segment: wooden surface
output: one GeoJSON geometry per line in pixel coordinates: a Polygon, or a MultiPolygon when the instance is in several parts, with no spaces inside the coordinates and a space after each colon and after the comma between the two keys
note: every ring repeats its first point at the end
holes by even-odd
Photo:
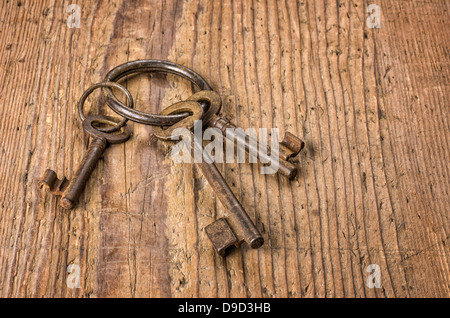
{"type": "MultiPolygon", "coordinates": [[[[67,27],[69,1],[40,1],[14,0],[1,2],[0,17],[0,296],[8,297],[450,297],[449,142],[450,67],[449,34],[450,1],[443,0],[402,1],[394,0],[370,1],[150,1],[75,1],[81,9],[80,29],[67,27]],[[88,145],[76,111],[76,102],[86,88],[102,79],[111,68],[126,61],[150,58],[165,59],[191,67],[207,79],[223,99],[225,116],[242,127],[279,127],[280,135],[289,130],[306,141],[306,150],[296,159],[302,170],[298,178],[290,183],[281,176],[261,176],[257,164],[220,164],[229,184],[265,237],[266,243],[259,251],[244,246],[224,260],[215,254],[203,228],[221,214],[223,209],[199,171],[189,164],[175,164],[169,159],[170,147],[154,140],[150,126],[129,123],[134,135],[128,143],[110,147],[95,170],[76,210],[63,212],[56,200],[36,184],[46,167],[70,178],[88,145]],[[374,2],[381,7],[381,28],[369,28],[367,6],[374,2]],[[378,264],[381,276],[381,288],[370,288],[367,282],[370,264],[378,264]],[[70,288],[68,268],[71,263],[80,267],[80,288],[70,288]]],[[[191,94],[189,83],[174,77],[139,75],[126,82],[140,110],[154,113],[191,94]]],[[[91,111],[112,114],[100,101],[99,92],[93,94],[91,111]]]]}

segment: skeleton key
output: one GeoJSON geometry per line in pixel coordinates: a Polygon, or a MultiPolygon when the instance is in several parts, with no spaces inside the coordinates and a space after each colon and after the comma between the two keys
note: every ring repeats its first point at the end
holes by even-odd
{"type": "MultiPolygon", "coordinates": [[[[200,163],[196,163],[213,189],[226,210],[226,218],[220,218],[205,228],[206,233],[221,256],[226,256],[232,246],[238,247],[244,241],[253,248],[258,248],[263,245],[264,239],[237,199],[221,174],[208,155],[204,153],[201,141],[196,140],[192,132],[190,132],[191,145],[194,152],[199,151],[203,154],[203,159],[200,163]]],[[[153,132],[156,137],[162,140],[172,140],[175,128],[186,128],[190,130],[194,127],[194,123],[202,118],[203,110],[199,103],[192,101],[184,101],[172,105],[162,111],[160,115],[178,114],[185,112],[193,114],[166,129],[156,126],[153,128],[153,132]]]]}
{"type": "Polygon", "coordinates": [[[273,150],[264,151],[260,146],[258,140],[256,140],[248,134],[243,133],[243,129],[237,129],[238,127],[232,124],[225,119],[217,116],[221,106],[221,101],[220,96],[215,92],[210,90],[200,91],[188,98],[190,100],[209,103],[209,107],[203,119],[203,128],[208,126],[218,128],[226,138],[243,146],[247,153],[252,154],[257,154],[260,160],[271,166],[275,166],[281,174],[285,175],[288,179],[293,179],[297,173],[297,167],[287,160],[297,155],[304,147],[304,142],[291,133],[287,132],[283,140],[280,144],[278,154],[273,150]],[[273,157],[277,157],[277,162],[274,161],[273,157]],[[272,151],[272,156],[269,154],[272,151]]]}
{"type": "Polygon", "coordinates": [[[130,131],[127,126],[123,126],[120,133],[108,133],[97,130],[92,123],[99,123],[111,125],[117,125],[116,121],[109,117],[100,115],[88,116],[83,122],[83,129],[93,138],[87,152],[73,177],[70,181],[63,177],[60,181],[57,177],[57,175],[53,170],[47,169],[40,181],[41,188],[45,185],[53,195],[62,195],[60,205],[65,209],[72,209],[80,196],[88,180],[98,161],[102,155],[108,144],[115,144],[122,143],[128,140],[130,136],[130,131]]]}

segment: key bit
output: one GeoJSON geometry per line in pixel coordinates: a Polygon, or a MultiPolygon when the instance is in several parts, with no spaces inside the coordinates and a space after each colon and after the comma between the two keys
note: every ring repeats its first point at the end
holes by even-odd
{"type": "Polygon", "coordinates": [[[47,169],[44,173],[44,174],[39,183],[40,188],[44,187],[44,186],[54,195],[58,195],[58,196],[62,195],[64,191],[68,184],[68,181],[66,177],[64,177],[60,180],[57,176],[56,172],[50,169],[47,169]]]}
{"type": "Polygon", "coordinates": [[[225,218],[219,218],[219,219],[205,227],[205,231],[218,253],[222,256],[226,256],[228,253],[230,247],[238,247],[240,244],[233,231],[229,225],[225,218]]]}

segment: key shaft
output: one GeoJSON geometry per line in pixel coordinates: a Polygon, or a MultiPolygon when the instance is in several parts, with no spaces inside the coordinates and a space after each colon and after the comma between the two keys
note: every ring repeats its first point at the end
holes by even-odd
{"type": "MultiPolygon", "coordinates": [[[[253,248],[258,248],[263,245],[264,241],[262,236],[250,218],[218,169],[206,153],[203,153],[203,160],[199,163],[195,163],[196,165],[202,172],[214,191],[216,195],[226,210],[226,216],[229,224],[239,241],[244,241],[253,248]]],[[[202,151],[202,145],[195,139],[193,134],[191,132],[191,140],[193,140],[193,145],[194,151],[202,151]]]]}
{"type": "Polygon", "coordinates": [[[107,146],[107,140],[102,137],[98,137],[93,139],[89,146],[87,153],[86,153],[72,178],[62,196],[60,204],[63,208],[68,209],[72,209],[74,205],[79,198],[86,185],[89,178],[97,163],[103,154],[107,146]]]}

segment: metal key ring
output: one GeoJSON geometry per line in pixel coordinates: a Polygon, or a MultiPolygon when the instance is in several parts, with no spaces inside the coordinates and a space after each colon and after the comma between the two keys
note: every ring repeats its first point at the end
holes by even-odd
{"type": "MultiPolygon", "coordinates": [[[[78,112],[79,116],[84,123],[86,116],[83,109],[85,101],[90,94],[96,89],[102,87],[106,87],[112,92],[110,88],[113,87],[117,88],[124,92],[130,104],[131,105],[127,107],[134,108],[134,101],[130,92],[126,88],[119,84],[114,82],[103,82],[92,85],[83,93],[78,103],[78,112]]],[[[114,132],[120,130],[125,124],[129,119],[125,118],[113,126],[108,128],[95,128],[99,131],[107,133],[110,132],[114,132]]]]}
{"type": "MultiPolygon", "coordinates": [[[[111,70],[105,77],[105,82],[115,82],[128,75],[136,73],[155,72],[170,73],[185,78],[197,86],[201,90],[212,90],[209,84],[198,74],[192,70],[184,66],[167,61],[159,60],[138,60],[125,63],[118,66],[111,70]]],[[[127,107],[117,99],[110,88],[105,87],[106,95],[106,100],[109,107],[118,114],[132,121],[153,126],[162,126],[173,125],[190,114],[186,113],[169,115],[160,115],[150,114],[127,107]]],[[[203,102],[201,105],[205,113],[207,112],[208,104],[203,102]]]]}

